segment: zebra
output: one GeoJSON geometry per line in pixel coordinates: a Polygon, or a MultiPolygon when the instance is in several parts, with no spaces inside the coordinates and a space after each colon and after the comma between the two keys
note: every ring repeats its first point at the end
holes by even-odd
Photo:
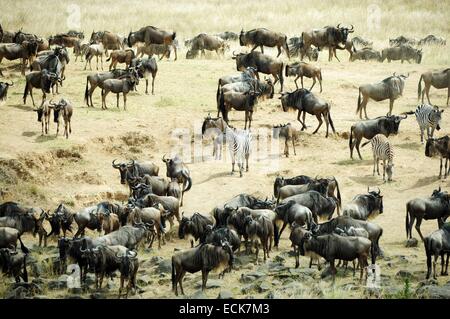
{"type": "Polygon", "coordinates": [[[243,175],[242,173],[244,165],[244,158],[246,162],[246,171],[248,172],[249,168],[248,164],[248,160],[251,153],[251,149],[252,135],[249,130],[238,130],[232,127],[228,126],[225,129],[226,140],[229,149],[232,162],[232,168],[231,175],[233,175],[235,163],[237,160],[239,168],[240,176],[241,178],[243,175]]]}
{"type": "Polygon", "coordinates": [[[427,139],[432,138],[435,130],[440,130],[440,123],[442,116],[443,110],[439,110],[438,106],[434,106],[427,104],[419,104],[415,111],[406,112],[403,114],[415,114],[417,122],[419,125],[421,136],[421,143],[424,144],[423,137],[425,129],[427,130],[427,139]],[[431,127],[431,133],[429,132],[431,127]]]}
{"type": "Polygon", "coordinates": [[[377,134],[369,141],[362,144],[362,147],[366,145],[370,142],[372,146],[372,149],[374,161],[373,170],[373,177],[375,174],[375,165],[378,175],[380,175],[379,170],[379,160],[383,161],[382,166],[383,164],[383,181],[386,181],[385,174],[389,175],[388,176],[388,181],[392,181],[394,162],[393,164],[394,152],[393,147],[387,138],[387,137],[381,134],[377,134]],[[387,159],[387,164],[385,163],[387,159]]]}

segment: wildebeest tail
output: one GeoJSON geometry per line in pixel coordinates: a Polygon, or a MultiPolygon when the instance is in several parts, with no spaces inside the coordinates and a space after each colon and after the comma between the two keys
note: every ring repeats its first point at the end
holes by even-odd
{"type": "Polygon", "coordinates": [[[361,101],[361,90],[359,87],[359,92],[358,96],[357,105],[356,114],[360,111],[361,101]]]}
{"type": "Polygon", "coordinates": [[[334,124],[331,117],[331,111],[330,109],[332,108],[329,108],[328,112],[328,116],[327,114],[329,121],[329,122],[334,133],[336,133],[335,129],[334,124]]]}
{"type": "Polygon", "coordinates": [[[88,99],[88,78],[86,78],[86,85],[85,90],[84,99],[87,103],[88,99]]]}
{"type": "Polygon", "coordinates": [[[184,192],[189,191],[192,185],[192,178],[189,176],[185,176],[185,177],[187,180],[188,184],[184,190],[182,191],[184,192]]]}
{"type": "MultiPolygon", "coordinates": [[[[431,249],[431,239],[427,237],[425,237],[424,240],[424,244],[426,255],[427,262],[426,260],[427,266],[427,270],[430,271],[432,265],[431,264],[431,256],[432,258],[431,249]]],[[[443,258],[442,256],[441,258],[443,258]]],[[[428,276],[428,273],[427,274],[428,276]]]]}
{"type": "Polygon", "coordinates": [[[175,268],[174,261],[174,257],[172,257],[172,267],[171,276],[172,286],[172,290],[175,291],[176,283],[177,285],[176,280],[175,268]]]}
{"type": "Polygon", "coordinates": [[[409,208],[409,203],[407,203],[406,208],[405,226],[407,240],[409,238],[409,234],[410,232],[409,227],[410,223],[409,208]]]}
{"type": "Polygon", "coordinates": [[[224,94],[222,90],[221,90],[220,94],[219,103],[219,109],[222,114],[223,119],[227,122],[228,122],[228,117],[227,113],[225,109],[224,94]]]}
{"type": "Polygon", "coordinates": [[[27,80],[26,82],[23,96],[24,103],[25,105],[25,100],[28,94],[29,84],[29,83],[27,80]]]}
{"type": "Polygon", "coordinates": [[[318,77],[321,82],[323,80],[321,70],[320,70],[318,74],[318,77]]]}
{"type": "Polygon", "coordinates": [[[278,247],[279,239],[279,230],[277,225],[275,221],[273,224],[274,230],[274,246],[277,247],[278,247]]]}
{"type": "Polygon", "coordinates": [[[218,85],[216,94],[217,110],[218,114],[217,112],[217,117],[219,117],[220,111],[220,104],[219,106],[220,102],[219,100],[220,96],[220,90],[221,86],[220,79],[218,81],[218,85]]]}
{"type": "Polygon", "coordinates": [[[27,255],[25,255],[23,261],[23,278],[24,282],[28,282],[28,275],[26,265],[27,264],[26,259],[27,255]]]}
{"type": "Polygon", "coordinates": [[[362,144],[361,143],[361,147],[363,147],[371,142],[371,140],[370,140],[366,142],[362,144]]]}
{"type": "Polygon", "coordinates": [[[423,77],[423,75],[421,75],[421,76],[418,83],[418,99],[419,101],[422,90],[421,84],[423,77]]]}
{"type": "Polygon", "coordinates": [[[349,145],[350,149],[352,145],[353,135],[353,131],[354,127],[353,124],[350,130],[349,145]]]}
{"type": "Polygon", "coordinates": [[[30,252],[28,248],[24,245],[19,235],[19,239],[18,237],[20,243],[22,252],[25,254],[29,254],[30,252]]]}
{"type": "Polygon", "coordinates": [[[287,36],[285,36],[284,39],[284,44],[287,55],[290,60],[290,54],[289,49],[287,36]]]}
{"type": "Polygon", "coordinates": [[[338,205],[339,203],[338,207],[341,207],[341,196],[338,182],[335,177],[334,180],[336,184],[337,193],[338,205]]]}
{"type": "Polygon", "coordinates": [[[106,61],[107,62],[109,62],[111,59],[111,53],[106,61]]]}

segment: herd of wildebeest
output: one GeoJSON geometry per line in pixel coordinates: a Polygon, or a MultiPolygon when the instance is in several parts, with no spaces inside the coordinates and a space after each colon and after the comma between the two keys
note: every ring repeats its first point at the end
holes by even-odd
{"type": "MultiPolygon", "coordinates": [[[[140,264],[137,249],[140,244],[152,245],[157,239],[159,250],[174,233],[175,218],[178,224],[178,237],[189,241],[191,248],[175,253],[172,258],[172,287],[175,294],[184,293],[182,283],[186,272],[202,272],[202,289],[206,288],[208,273],[217,269],[221,276],[232,270],[235,253],[254,254],[256,264],[261,247],[264,261],[271,256],[272,246],[277,247],[285,226],[290,225],[290,238],[295,256],[295,267],[299,267],[299,256],[310,256],[309,268],[315,263],[320,269],[322,259],[329,264],[329,270],[334,277],[340,264],[344,267],[353,261],[353,272],[359,268],[361,280],[368,275],[369,261],[373,267],[382,253],[379,242],[384,230],[371,220],[383,212],[383,196],[378,188],[356,195],[348,204],[342,205],[338,180],[334,177],[324,178],[301,175],[290,178],[275,177],[273,199],[263,199],[247,194],[240,194],[212,209],[209,214],[195,212],[189,218],[180,213],[184,195],[194,185],[187,165],[177,156],[162,159],[166,166],[166,177],[159,177],[159,165],[144,160],[112,161],[112,167],[120,172],[120,184],[128,185],[130,193],[126,204],[105,201],[75,212],[62,203],[55,210],[29,207],[13,202],[0,204],[0,263],[5,274],[27,281],[27,257],[31,252],[22,242],[21,235],[25,233],[39,234],[39,246],[47,244],[47,239],[56,236],[62,273],[69,258],[80,266],[80,281],[85,282],[87,272],[95,272],[97,288],[101,288],[104,277],[120,271],[119,298],[136,288],[136,275],[140,264]],[[97,237],[85,236],[85,228],[105,233],[97,237]],[[51,225],[50,233],[43,227],[45,221],[51,225]],[[73,238],[65,237],[73,232],[73,238]]],[[[254,107],[261,99],[274,97],[276,82],[280,84],[280,101],[283,111],[298,110],[297,119],[305,130],[305,113],[315,115],[319,122],[315,134],[325,120],[327,138],[329,127],[335,132],[330,103],[311,92],[317,81],[322,93],[322,72],[318,66],[303,61],[304,57],[316,62],[322,49],[328,48],[330,62],[339,50],[348,50],[350,61],[362,60],[389,61],[397,60],[421,63],[423,45],[446,46],[446,40],[433,35],[417,40],[404,37],[389,40],[389,47],[379,52],[372,48],[372,42],[359,36],[348,39],[355,28],[338,25],[302,32],[301,36],[288,39],[287,35],[262,28],[236,33],[228,31],[216,35],[200,34],[184,42],[187,60],[206,55],[205,50],[216,52],[219,57],[224,57],[232,41],[239,41],[240,46],[252,48],[250,52],[233,54],[238,73],[219,78],[216,96],[218,116],[214,118],[209,115],[203,119],[202,135],[214,143],[213,155],[220,159],[225,144],[229,149],[232,161],[232,175],[237,161],[241,178],[251,155],[252,135],[250,130],[254,107]],[[245,112],[245,130],[229,126],[228,112],[232,109],[245,112]],[[284,77],[294,76],[297,89],[292,92],[283,92],[284,77]],[[302,62],[286,63],[278,58],[284,52],[289,59],[298,56],[302,62]],[[264,53],[264,47],[276,47],[278,51],[276,58],[264,53]],[[303,77],[311,78],[314,82],[309,90],[304,88],[303,77]],[[273,79],[260,80],[259,73],[272,75],[273,79]],[[296,83],[301,78],[301,89],[296,83]]],[[[127,93],[136,89],[140,79],[146,79],[146,91],[148,95],[148,75],[152,76],[152,95],[158,67],[154,55],[169,59],[180,47],[175,32],[168,32],[152,26],[144,27],[123,37],[108,31],[93,32],[88,42],[82,32],[73,31],[44,38],[34,34],[6,31],[0,26],[0,61],[22,59],[22,74],[26,79],[23,101],[30,95],[34,106],[33,89],[41,89],[43,96],[40,106],[35,110],[42,125],[42,134],[48,134],[52,109],[55,122],[64,124],[64,136],[69,137],[74,106],[66,97],[56,102],[47,99],[47,94],[56,92],[66,79],[65,66],[70,62],[68,48],[72,48],[76,60],[85,58],[85,70],[95,56],[103,71],[103,54],[111,61],[109,71],[87,74],[84,98],[88,107],[94,107],[92,96],[97,87],[101,89],[102,109],[107,109],[106,97],[109,92],[116,93],[119,108],[119,93],[123,94],[125,111],[127,93]],[[116,69],[118,63],[125,64],[125,69],[116,69]]],[[[416,116],[423,144],[425,129],[427,133],[425,156],[441,158],[440,175],[445,158],[444,176],[448,175],[447,164],[450,157],[449,136],[433,138],[434,129],[440,130],[442,110],[431,104],[429,96],[430,87],[448,90],[447,107],[450,99],[450,68],[422,73],[418,85],[418,98],[423,100],[416,110],[398,115],[392,115],[394,101],[402,96],[407,75],[395,73],[379,82],[360,85],[356,111],[362,120],[362,111],[367,119],[356,123],[350,127],[349,145],[351,159],[355,146],[361,160],[360,147],[363,138],[371,143],[374,159],[373,175],[380,170],[378,163],[382,161],[384,180],[392,181],[394,150],[387,137],[398,133],[400,122],[410,114],[416,116]],[[377,101],[390,100],[390,108],[386,116],[368,119],[366,108],[369,99],[377,101]],[[429,104],[424,104],[425,93],[429,104]]],[[[441,257],[441,275],[447,275],[450,247],[450,227],[444,222],[450,214],[450,195],[439,188],[428,197],[410,200],[406,205],[406,236],[411,239],[413,224],[424,243],[427,260],[427,278],[436,276],[436,262],[441,257]],[[437,219],[439,229],[424,238],[419,227],[424,220],[437,219]]],[[[295,142],[298,132],[291,124],[273,126],[273,137],[285,139],[284,155],[289,156],[289,141],[295,150],[295,142]]],[[[8,88],[14,83],[0,82],[0,100],[6,100],[8,88]]]]}

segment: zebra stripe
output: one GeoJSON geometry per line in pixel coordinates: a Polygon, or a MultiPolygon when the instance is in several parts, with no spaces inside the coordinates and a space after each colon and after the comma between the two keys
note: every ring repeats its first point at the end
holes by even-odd
{"type": "Polygon", "coordinates": [[[229,148],[232,161],[232,174],[234,171],[234,167],[236,160],[238,163],[241,178],[244,165],[244,159],[246,162],[246,168],[248,172],[248,159],[250,155],[251,151],[252,133],[248,130],[238,130],[228,127],[227,126],[225,131],[227,143],[229,148]]]}
{"type": "Polygon", "coordinates": [[[387,172],[388,176],[388,180],[391,180],[392,176],[393,166],[394,150],[387,137],[381,134],[376,134],[371,140],[372,149],[374,160],[373,174],[375,174],[375,166],[377,167],[377,171],[379,175],[379,169],[378,164],[379,160],[383,160],[383,180],[385,180],[385,173],[387,172]]]}
{"type": "Polygon", "coordinates": [[[417,123],[418,123],[421,135],[421,141],[423,144],[423,139],[424,131],[427,130],[427,137],[432,138],[435,129],[440,130],[439,124],[441,120],[441,115],[442,111],[438,111],[440,110],[428,104],[420,104],[414,113],[416,117],[417,123]],[[431,128],[431,133],[429,132],[431,128]]]}

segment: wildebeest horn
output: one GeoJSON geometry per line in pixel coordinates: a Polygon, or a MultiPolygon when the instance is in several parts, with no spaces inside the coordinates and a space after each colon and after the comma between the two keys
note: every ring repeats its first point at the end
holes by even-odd
{"type": "Polygon", "coordinates": [[[130,163],[127,164],[127,166],[132,167],[130,166],[134,166],[135,162],[135,160],[131,160],[130,163]]]}
{"type": "Polygon", "coordinates": [[[124,254],[120,252],[118,252],[117,254],[116,252],[116,257],[119,258],[125,257],[124,256],[124,254]]]}
{"type": "Polygon", "coordinates": [[[82,249],[80,246],[80,251],[81,253],[85,253],[88,249],[82,249]]]}
{"type": "Polygon", "coordinates": [[[120,166],[120,164],[115,164],[115,161],[118,159],[114,159],[112,162],[113,169],[114,168],[119,168],[120,166]]]}
{"type": "Polygon", "coordinates": [[[402,119],[406,119],[408,115],[404,114],[404,117],[398,116],[402,119]]]}
{"type": "Polygon", "coordinates": [[[7,83],[5,83],[9,86],[13,86],[14,82],[13,84],[13,81],[11,81],[11,84],[7,83]]]}
{"type": "Polygon", "coordinates": [[[137,252],[135,251],[127,250],[127,254],[129,258],[130,256],[130,259],[135,259],[137,256],[137,252]]]}
{"type": "Polygon", "coordinates": [[[367,191],[369,194],[370,190],[369,185],[367,188],[367,191]]]}
{"type": "Polygon", "coordinates": [[[338,30],[340,27],[340,22],[337,26],[338,30]]]}
{"type": "Polygon", "coordinates": [[[378,196],[381,192],[381,190],[377,187],[378,191],[377,194],[378,196]]]}
{"type": "Polygon", "coordinates": [[[165,159],[165,155],[167,154],[164,154],[162,160],[163,162],[167,162],[168,160],[169,159],[165,159]]]}
{"type": "Polygon", "coordinates": [[[351,23],[351,29],[349,29],[349,32],[354,32],[354,27],[351,23]]]}
{"type": "Polygon", "coordinates": [[[395,73],[394,71],[393,76],[396,76],[396,72],[395,73]]]}
{"type": "Polygon", "coordinates": [[[232,54],[233,56],[237,56],[235,53],[235,51],[233,51],[232,54]]]}

